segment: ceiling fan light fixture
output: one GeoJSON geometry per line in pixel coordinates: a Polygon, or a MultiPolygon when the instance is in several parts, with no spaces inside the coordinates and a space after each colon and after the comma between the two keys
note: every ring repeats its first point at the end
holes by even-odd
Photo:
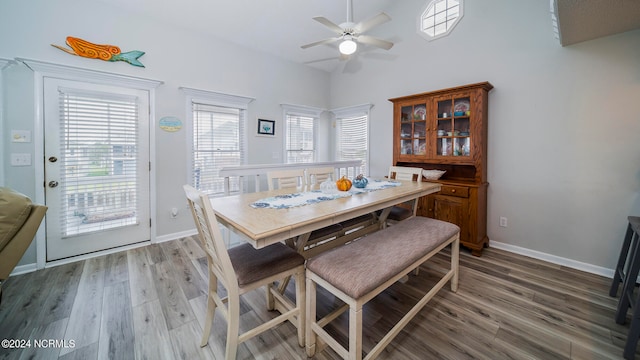
{"type": "Polygon", "coordinates": [[[346,55],[350,55],[354,53],[357,49],[357,43],[350,37],[345,37],[344,41],[341,42],[339,46],[339,50],[342,54],[346,55]]]}

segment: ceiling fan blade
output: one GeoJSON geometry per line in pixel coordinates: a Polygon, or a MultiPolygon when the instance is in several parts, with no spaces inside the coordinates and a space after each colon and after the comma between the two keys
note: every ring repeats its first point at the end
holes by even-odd
{"type": "Polygon", "coordinates": [[[358,23],[354,27],[355,31],[359,34],[363,33],[372,28],[383,23],[390,21],[391,19],[387,14],[383,12],[371,18],[358,23]]]}
{"type": "Polygon", "coordinates": [[[324,44],[328,44],[336,41],[340,39],[338,38],[328,38],[330,39],[326,39],[318,41],[304,45],[301,46],[302,49],[307,49],[307,48],[315,46],[324,44]]]}
{"type": "Polygon", "coordinates": [[[357,41],[360,42],[364,44],[372,45],[383,49],[388,50],[393,47],[394,44],[391,42],[370,36],[364,35],[360,35],[357,37],[357,41]]]}
{"type": "Polygon", "coordinates": [[[344,31],[341,27],[334,23],[324,17],[314,17],[313,19],[329,28],[332,31],[339,35],[343,35],[344,31]]]}

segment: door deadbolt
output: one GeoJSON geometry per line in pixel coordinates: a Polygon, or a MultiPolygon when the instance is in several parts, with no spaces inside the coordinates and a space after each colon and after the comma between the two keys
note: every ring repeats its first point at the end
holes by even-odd
{"type": "Polygon", "coordinates": [[[47,159],[52,163],[53,163],[57,162],[58,159],[56,158],[58,157],[52,156],[47,159]]]}
{"type": "Polygon", "coordinates": [[[50,181],[48,184],[48,185],[50,188],[54,188],[58,186],[59,183],[56,181],[50,181]]]}

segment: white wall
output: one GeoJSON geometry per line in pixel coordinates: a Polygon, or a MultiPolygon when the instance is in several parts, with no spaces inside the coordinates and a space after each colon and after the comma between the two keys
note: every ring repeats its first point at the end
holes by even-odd
{"type": "Polygon", "coordinates": [[[363,58],[358,72],[351,73],[349,66],[333,74],[331,81],[331,106],[336,107],[367,102],[373,102],[371,137],[372,174],[383,175],[392,159],[392,105],[387,99],[400,96],[483,81],[490,81],[495,87],[489,95],[488,234],[491,240],[609,269],[614,267],[626,226],[626,216],[640,213],[639,185],[640,181],[640,124],[637,105],[640,100],[640,30],[562,48],[553,36],[548,2],[535,0],[505,1],[496,0],[466,1],[463,18],[451,34],[438,40],[428,42],[415,33],[416,16],[427,0],[404,0],[388,13],[393,21],[376,29],[378,35],[395,34],[396,45],[388,53],[369,58],[363,58]],[[497,227],[500,215],[508,217],[508,228],[497,227]]]}
{"type": "MultiPolygon", "coordinates": [[[[123,14],[103,3],[67,0],[54,1],[38,0],[7,0],[0,3],[0,57],[9,59],[19,57],[164,81],[156,91],[156,118],[152,126],[156,126],[156,154],[155,171],[157,183],[157,235],[161,237],[195,228],[187,210],[182,187],[187,177],[187,145],[186,132],[167,133],[157,128],[157,119],[171,115],[186,120],[184,95],[178,88],[182,86],[251,97],[257,99],[248,106],[248,137],[249,163],[271,163],[282,162],[282,157],[273,160],[273,151],[282,154],[282,103],[328,108],[329,77],[327,73],[250,50],[210,37],[192,33],[138,16],[123,14]],[[119,45],[123,51],[140,50],[147,53],[139,59],[146,67],[141,69],[122,62],[112,63],[72,56],[54,48],[50,44],[64,45],[66,36],[79,37],[95,43],[119,45]],[[256,137],[257,117],[277,120],[276,138],[256,137]],[[182,210],[177,219],[171,219],[170,210],[173,206],[182,210]]],[[[31,72],[23,64],[5,70],[5,130],[15,129],[34,130],[33,82],[31,72]]],[[[34,166],[17,168],[8,166],[8,152],[35,152],[32,144],[7,144],[8,151],[2,155],[5,160],[6,184],[33,197],[37,191],[34,166]]],[[[34,263],[36,258],[33,244],[20,264],[34,263]]],[[[326,134],[329,129],[324,118],[320,128],[326,134]]],[[[326,159],[327,148],[322,146],[320,158],[326,159]]],[[[7,140],[5,135],[2,139],[3,148],[7,140]]]]}

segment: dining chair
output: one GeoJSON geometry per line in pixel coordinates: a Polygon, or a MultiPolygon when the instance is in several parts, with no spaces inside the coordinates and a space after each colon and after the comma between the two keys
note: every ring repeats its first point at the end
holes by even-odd
{"type": "Polygon", "coordinates": [[[336,180],[335,177],[335,167],[319,167],[315,168],[306,168],[306,185],[318,185],[328,179],[336,180]]]}
{"type": "Polygon", "coordinates": [[[304,185],[305,177],[303,168],[298,170],[278,170],[267,172],[268,189],[271,190],[282,188],[291,188],[298,187],[304,185]],[[274,180],[276,184],[274,186],[274,180]]]}
{"type": "MultiPolygon", "coordinates": [[[[414,167],[390,166],[388,175],[389,179],[409,181],[415,181],[422,182],[422,168],[414,167]]],[[[412,200],[411,208],[400,206],[393,206],[390,213],[387,218],[387,224],[392,224],[416,216],[417,211],[418,199],[412,200]]]]}
{"type": "Polygon", "coordinates": [[[211,330],[216,309],[220,310],[227,322],[226,359],[235,359],[239,344],[287,320],[296,325],[299,345],[304,347],[305,307],[305,296],[304,257],[291,248],[281,243],[277,243],[258,250],[247,243],[226,250],[215,214],[207,195],[188,185],[183,186],[208,261],[209,285],[206,317],[201,342],[202,347],[207,345],[211,330]],[[241,334],[239,330],[240,308],[240,295],[262,287],[266,287],[268,307],[276,302],[275,308],[281,311],[281,314],[258,326],[241,334]],[[276,289],[275,281],[291,277],[295,277],[296,298],[294,303],[276,289]],[[222,283],[228,295],[222,299],[218,293],[218,280],[222,283]]]}

